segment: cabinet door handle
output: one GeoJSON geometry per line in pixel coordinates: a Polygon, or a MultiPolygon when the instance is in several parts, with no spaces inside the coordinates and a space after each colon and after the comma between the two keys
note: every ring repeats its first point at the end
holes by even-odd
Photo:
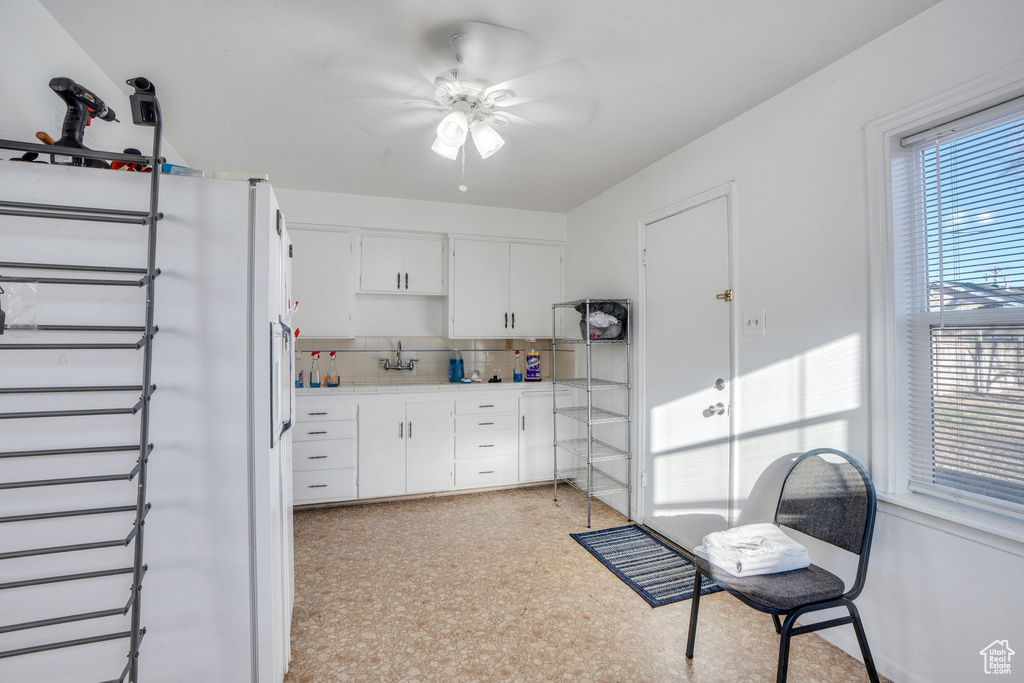
{"type": "Polygon", "coordinates": [[[521,417],[522,427],[522,431],[525,431],[525,415],[521,417]]]}
{"type": "Polygon", "coordinates": [[[412,421],[409,421],[408,426],[408,438],[412,439],[413,433],[413,428],[412,430],[413,425],[412,421]]]}
{"type": "Polygon", "coordinates": [[[480,405],[477,407],[482,408],[491,408],[495,407],[495,404],[483,404],[485,405],[480,405]]]}
{"type": "Polygon", "coordinates": [[[329,485],[325,484],[312,484],[314,485],[310,485],[307,487],[311,489],[316,488],[325,488],[329,485]]]}
{"type": "Polygon", "coordinates": [[[405,273],[405,289],[408,290],[409,286],[409,277],[408,273],[405,273]]]}
{"type": "Polygon", "coordinates": [[[482,444],[477,447],[483,448],[487,448],[494,447],[494,444],[482,444]]]}
{"type": "Polygon", "coordinates": [[[509,316],[508,312],[505,312],[505,325],[504,323],[505,329],[508,329],[509,317],[509,316]]]}
{"type": "Polygon", "coordinates": [[[512,329],[516,328],[515,327],[515,315],[513,311],[511,318],[512,325],[512,329]]]}
{"type": "Polygon", "coordinates": [[[491,470],[487,471],[483,471],[477,472],[480,474],[488,474],[495,473],[495,471],[494,470],[491,470]]]}
{"type": "Polygon", "coordinates": [[[401,272],[397,273],[397,280],[396,289],[401,290],[401,272]]]}
{"type": "Polygon", "coordinates": [[[326,455],[319,455],[317,456],[308,456],[308,459],[312,460],[319,459],[325,459],[329,457],[326,455]]]}
{"type": "Polygon", "coordinates": [[[404,422],[400,422],[400,439],[405,437],[404,436],[404,422]]]}
{"type": "Polygon", "coordinates": [[[482,422],[477,424],[479,425],[477,426],[483,426],[492,425],[495,423],[491,422],[482,422]]]}
{"type": "Polygon", "coordinates": [[[325,430],[320,430],[322,431],[311,431],[307,433],[310,435],[314,435],[325,434],[329,433],[325,430]]]}
{"type": "Polygon", "coordinates": [[[322,415],[326,415],[329,413],[325,411],[321,411],[323,412],[308,412],[307,414],[310,416],[322,415]]]}

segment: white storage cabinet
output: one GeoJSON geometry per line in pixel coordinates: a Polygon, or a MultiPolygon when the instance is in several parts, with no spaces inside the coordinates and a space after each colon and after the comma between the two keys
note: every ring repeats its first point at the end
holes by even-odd
{"type": "Polygon", "coordinates": [[[300,303],[292,319],[291,328],[300,328],[303,337],[342,338],[353,338],[352,312],[354,307],[353,260],[354,235],[346,232],[289,228],[293,252],[292,275],[292,297],[300,303]]]}
{"type": "Polygon", "coordinates": [[[468,398],[455,401],[455,488],[469,488],[513,484],[519,482],[518,463],[518,414],[516,397],[512,396],[506,398],[468,398]]]}
{"type": "Polygon", "coordinates": [[[429,401],[360,404],[358,410],[359,432],[359,498],[372,498],[444,491],[451,489],[452,475],[452,401],[435,400],[429,401]]]}
{"type": "Polygon", "coordinates": [[[355,406],[311,397],[313,401],[297,400],[296,422],[293,431],[293,492],[294,504],[298,505],[321,502],[343,501],[357,498],[357,468],[355,406]]]}
{"type": "Polygon", "coordinates": [[[365,234],[361,238],[360,261],[360,292],[434,295],[444,294],[444,241],[440,238],[395,237],[365,234]]]}
{"type": "Polygon", "coordinates": [[[562,249],[561,245],[495,241],[459,238],[452,241],[451,273],[446,320],[449,338],[509,338],[546,337],[550,335],[551,304],[561,300],[562,284],[562,249]]]}

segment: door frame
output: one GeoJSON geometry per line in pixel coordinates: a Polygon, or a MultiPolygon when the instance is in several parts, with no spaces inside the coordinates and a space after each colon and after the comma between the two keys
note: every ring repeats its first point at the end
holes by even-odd
{"type": "Polygon", "coordinates": [[[739,393],[736,380],[736,371],[738,364],[737,331],[741,329],[739,300],[737,296],[738,270],[736,228],[737,221],[736,182],[730,181],[679,202],[637,218],[637,254],[638,292],[633,324],[642,333],[635,335],[636,345],[637,447],[635,461],[635,482],[644,482],[644,486],[636,486],[635,520],[673,538],[651,520],[646,519],[643,488],[651,483],[646,481],[646,454],[648,449],[646,425],[646,375],[647,363],[646,268],[644,254],[648,226],[720,198],[726,198],[727,218],[727,258],[729,265],[729,286],[734,292],[729,318],[730,398],[729,425],[729,481],[728,522],[731,527],[735,523],[736,509],[735,483],[737,441],[735,433],[736,409],[739,393]]]}

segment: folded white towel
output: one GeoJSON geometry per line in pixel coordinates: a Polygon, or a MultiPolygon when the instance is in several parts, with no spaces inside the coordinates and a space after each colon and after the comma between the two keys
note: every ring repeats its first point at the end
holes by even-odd
{"type": "Polygon", "coordinates": [[[804,547],[786,535],[775,524],[755,524],[738,527],[721,532],[715,532],[704,537],[703,544],[695,549],[696,553],[733,575],[742,577],[789,571],[809,566],[810,560],[804,547]]]}

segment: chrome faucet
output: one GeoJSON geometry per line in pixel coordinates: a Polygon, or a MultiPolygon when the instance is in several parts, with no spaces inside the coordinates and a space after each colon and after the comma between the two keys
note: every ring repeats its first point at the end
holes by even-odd
{"type": "Polygon", "coordinates": [[[385,370],[414,370],[416,359],[409,360],[407,364],[403,365],[401,355],[402,357],[402,343],[400,339],[398,342],[397,355],[397,364],[392,365],[389,358],[382,358],[379,360],[383,361],[385,370]]]}

